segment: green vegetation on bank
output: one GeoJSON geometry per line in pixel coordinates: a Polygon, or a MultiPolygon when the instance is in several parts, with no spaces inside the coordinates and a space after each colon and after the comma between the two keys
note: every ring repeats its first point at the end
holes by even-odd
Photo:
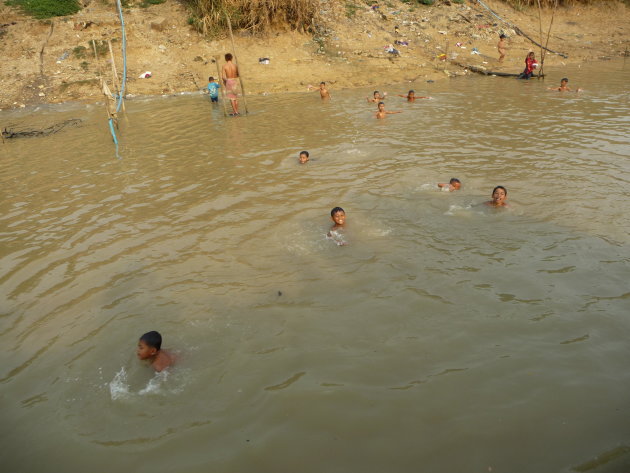
{"type": "Polygon", "coordinates": [[[26,13],[36,18],[41,19],[74,14],[80,10],[80,6],[78,0],[6,0],[4,4],[11,6],[18,6],[26,13]]]}

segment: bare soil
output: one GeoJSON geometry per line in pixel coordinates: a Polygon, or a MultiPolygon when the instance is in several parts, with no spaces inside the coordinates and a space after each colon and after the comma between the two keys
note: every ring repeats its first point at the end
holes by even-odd
{"type": "MultiPolygon", "coordinates": [[[[280,32],[256,38],[247,32],[235,32],[235,45],[238,62],[248,95],[307,90],[308,85],[328,82],[332,91],[343,88],[390,84],[419,84],[428,80],[443,80],[472,73],[465,65],[482,67],[488,70],[519,73],[523,68],[525,54],[532,49],[540,59],[540,49],[509,26],[514,25],[540,43],[540,22],[537,8],[516,10],[497,0],[488,0],[484,2],[509,24],[497,19],[474,0],[460,4],[439,0],[431,7],[409,5],[396,0],[383,1],[375,10],[361,0],[337,1],[323,0],[317,33],[280,32]],[[501,31],[508,35],[508,53],[504,63],[499,63],[496,45],[501,31]],[[400,54],[386,52],[387,45],[393,45],[400,54]],[[259,64],[259,58],[269,58],[269,64],[259,64]],[[474,47],[480,54],[472,54],[474,47]]],[[[111,39],[119,77],[122,71],[121,30],[114,3],[101,0],[84,0],[88,5],[76,15],[44,21],[31,19],[12,7],[0,4],[0,53],[3,60],[0,69],[0,109],[43,103],[103,100],[98,77],[105,77],[111,90],[115,90],[107,41],[111,39]],[[100,57],[95,60],[91,40],[98,41],[100,57]]],[[[189,12],[177,0],[168,0],[163,4],[146,8],[132,7],[124,11],[127,36],[128,94],[132,96],[166,94],[194,91],[206,87],[208,76],[218,76],[216,60],[221,64],[223,55],[233,50],[229,37],[213,39],[203,37],[188,25],[189,12]],[[146,80],[139,75],[148,70],[153,75],[146,80]]],[[[557,9],[548,45],[551,50],[565,53],[567,58],[547,52],[544,65],[546,73],[559,72],[568,64],[626,56],[630,47],[630,9],[622,3],[603,2],[595,6],[577,6],[557,9]]],[[[546,38],[552,11],[544,10],[542,16],[543,42],[546,38]]]]}

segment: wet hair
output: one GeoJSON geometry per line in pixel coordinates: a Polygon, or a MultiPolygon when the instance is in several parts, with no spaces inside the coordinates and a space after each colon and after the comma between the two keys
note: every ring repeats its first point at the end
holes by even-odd
{"type": "Polygon", "coordinates": [[[230,53],[226,53],[225,56],[225,60],[228,61],[232,60],[233,58],[232,54],[230,53]]]}
{"type": "Polygon", "coordinates": [[[299,154],[299,156],[304,155],[306,155],[306,157],[309,157],[309,152],[307,151],[301,151],[299,154]]]}
{"type": "Polygon", "coordinates": [[[380,94],[378,90],[375,90],[373,93],[373,95],[380,94]]]}
{"type": "Polygon", "coordinates": [[[142,335],[139,340],[143,342],[150,347],[155,348],[159,351],[161,348],[162,338],[159,332],[155,331],[151,331],[142,335]]]}
{"type": "Polygon", "coordinates": [[[327,84],[323,81],[319,83],[321,84],[319,85],[323,85],[327,84]]]}
{"type": "Polygon", "coordinates": [[[568,84],[569,79],[568,81],[568,78],[562,78],[561,81],[562,82],[566,81],[568,84]]]}
{"type": "Polygon", "coordinates": [[[449,182],[449,184],[460,183],[461,185],[461,181],[457,178],[451,178],[449,182]]]}
{"type": "Polygon", "coordinates": [[[416,94],[415,93],[415,91],[413,90],[409,90],[408,95],[412,93],[416,94]]]}
{"type": "Polygon", "coordinates": [[[506,35],[502,33],[501,35],[500,33],[500,38],[506,38],[506,35]]]}
{"type": "Polygon", "coordinates": [[[214,77],[212,76],[211,75],[208,79],[209,83],[210,82],[214,81],[214,77]]]}
{"type": "Polygon", "coordinates": [[[506,197],[507,195],[507,189],[503,186],[497,186],[493,189],[492,194],[493,195],[498,189],[502,189],[505,193],[506,197]]]}
{"type": "Polygon", "coordinates": [[[335,214],[339,212],[343,212],[345,215],[345,212],[343,208],[339,207],[334,207],[331,211],[331,217],[334,217],[335,214]]]}
{"type": "Polygon", "coordinates": [[[378,103],[378,105],[382,105],[380,104],[384,105],[384,101],[383,103],[382,101],[378,103]]]}

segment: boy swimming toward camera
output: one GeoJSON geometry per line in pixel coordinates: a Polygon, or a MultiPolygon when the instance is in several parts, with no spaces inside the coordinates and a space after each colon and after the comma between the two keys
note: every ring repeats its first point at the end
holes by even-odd
{"type": "Polygon", "coordinates": [[[378,109],[375,115],[377,119],[384,119],[388,114],[392,114],[403,113],[400,111],[385,111],[385,106],[384,102],[379,102],[378,107],[378,109]]]}
{"type": "Polygon", "coordinates": [[[332,239],[340,246],[348,244],[343,239],[341,233],[345,230],[346,216],[344,209],[340,207],[335,207],[330,211],[331,218],[334,223],[327,234],[327,237],[332,239]]]}
{"type": "MultiPolygon", "coordinates": [[[[547,89],[561,92],[568,91],[572,91],[572,89],[568,87],[568,78],[563,78],[562,77],[561,82],[559,87],[553,87],[547,89]]],[[[578,88],[574,91],[576,92],[580,92],[582,90],[578,88]]]]}
{"type": "Polygon", "coordinates": [[[309,152],[307,151],[304,151],[300,152],[298,160],[299,164],[306,164],[309,160],[309,152]]]}
{"type": "Polygon", "coordinates": [[[162,338],[159,332],[155,331],[144,333],[139,339],[137,349],[137,355],[140,360],[147,360],[156,371],[160,372],[170,366],[174,363],[174,358],[167,350],[161,350],[162,338]]]}
{"type": "Polygon", "coordinates": [[[381,95],[379,91],[375,91],[373,92],[373,96],[372,98],[368,97],[366,98],[368,103],[377,103],[385,99],[387,94],[385,91],[385,93],[381,95]]]}
{"type": "Polygon", "coordinates": [[[409,90],[408,94],[406,95],[396,94],[400,97],[406,98],[407,102],[411,102],[412,103],[416,101],[414,100],[421,99],[429,99],[432,97],[426,96],[416,96],[414,90],[409,90]]]}

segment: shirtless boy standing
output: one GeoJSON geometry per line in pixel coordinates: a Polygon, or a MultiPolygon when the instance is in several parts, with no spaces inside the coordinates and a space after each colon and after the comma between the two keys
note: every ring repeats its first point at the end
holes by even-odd
{"type": "Polygon", "coordinates": [[[499,62],[503,62],[506,52],[506,45],[505,41],[506,39],[506,35],[502,34],[501,33],[500,38],[497,47],[500,57],[499,58],[499,62]]]}
{"type": "Polygon", "coordinates": [[[233,111],[233,115],[239,115],[238,108],[238,81],[239,75],[238,66],[232,62],[233,58],[232,53],[226,53],[225,58],[226,63],[222,69],[222,78],[227,96],[230,100],[233,111]]]}

